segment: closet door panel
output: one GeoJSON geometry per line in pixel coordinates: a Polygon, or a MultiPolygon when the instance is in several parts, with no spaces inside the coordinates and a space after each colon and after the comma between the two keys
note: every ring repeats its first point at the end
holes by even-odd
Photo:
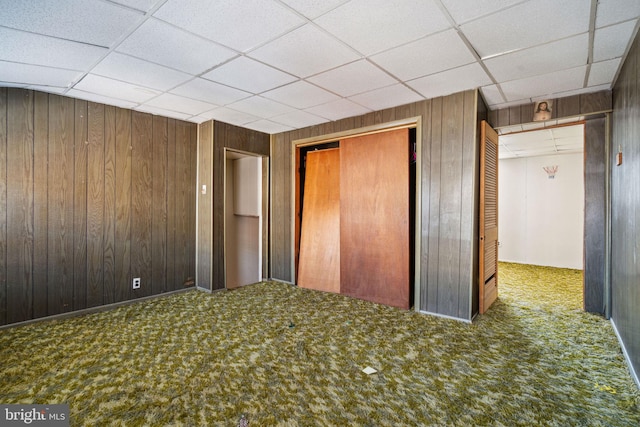
{"type": "Polygon", "coordinates": [[[338,293],[340,292],[340,155],[339,148],[308,152],[306,162],[306,171],[304,201],[302,216],[298,279],[298,286],[306,288],[338,293]]]}
{"type": "Polygon", "coordinates": [[[340,250],[341,254],[340,271],[341,293],[354,297],[406,309],[409,305],[409,187],[408,128],[340,140],[340,250]]]}

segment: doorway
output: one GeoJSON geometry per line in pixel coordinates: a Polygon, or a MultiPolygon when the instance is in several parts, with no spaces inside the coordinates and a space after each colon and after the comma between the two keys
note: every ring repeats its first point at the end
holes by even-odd
{"type": "Polygon", "coordinates": [[[246,153],[225,149],[225,210],[224,243],[226,288],[231,289],[259,282],[262,278],[262,229],[263,225],[262,216],[262,157],[246,153]]]}

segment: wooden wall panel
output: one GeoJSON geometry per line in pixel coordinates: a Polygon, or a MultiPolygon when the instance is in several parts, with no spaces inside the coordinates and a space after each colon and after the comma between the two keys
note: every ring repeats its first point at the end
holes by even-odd
{"type": "Polygon", "coordinates": [[[185,124],[188,129],[189,138],[188,142],[189,154],[189,161],[181,166],[188,168],[188,181],[184,184],[187,197],[187,204],[189,211],[187,226],[183,232],[188,243],[186,259],[187,273],[186,277],[177,285],[181,288],[194,285],[195,281],[196,249],[195,241],[196,231],[196,206],[195,201],[198,193],[197,188],[197,165],[198,153],[197,149],[198,127],[192,123],[180,122],[185,124]]]}
{"type": "MultiPolygon", "coordinates": [[[[458,94],[398,107],[299,130],[273,135],[273,151],[271,160],[272,176],[271,193],[272,197],[271,250],[272,277],[280,280],[295,281],[291,270],[293,251],[291,229],[294,220],[291,215],[291,189],[295,184],[291,178],[292,154],[293,145],[297,139],[324,135],[328,133],[353,130],[363,127],[416,116],[422,117],[422,140],[421,221],[420,283],[418,309],[434,313],[471,320],[472,294],[475,281],[468,277],[473,269],[473,257],[477,248],[473,229],[475,204],[471,202],[477,197],[472,190],[475,179],[470,171],[463,171],[463,156],[465,168],[471,163],[477,154],[477,133],[474,129],[476,107],[475,102],[464,102],[472,99],[473,90],[463,95],[458,94]],[[463,188],[466,199],[463,203],[463,188]],[[453,183],[447,179],[456,179],[453,183]]],[[[506,124],[510,117],[506,114],[506,124]]]]}
{"type": "Polygon", "coordinates": [[[7,210],[8,206],[7,201],[7,126],[8,88],[0,88],[0,325],[7,323],[7,270],[8,266],[7,255],[8,248],[7,243],[7,210]]]}
{"type": "Polygon", "coordinates": [[[104,181],[105,177],[104,140],[104,104],[88,102],[88,133],[87,156],[87,237],[87,307],[95,307],[103,304],[104,268],[104,243],[103,239],[104,229],[104,181]]]}
{"type": "Polygon", "coordinates": [[[213,214],[212,210],[214,189],[213,184],[213,174],[212,170],[213,162],[213,133],[214,121],[208,121],[201,124],[199,128],[199,135],[198,148],[199,156],[198,161],[199,165],[198,170],[198,186],[199,192],[197,196],[198,200],[198,239],[197,272],[197,285],[201,288],[211,290],[212,288],[211,284],[213,267],[212,262],[212,254],[213,240],[212,236],[213,220],[213,214]],[[206,186],[206,194],[201,193],[202,186],[206,186]]]}
{"type": "Polygon", "coordinates": [[[72,311],[86,308],[87,294],[87,172],[88,128],[88,103],[79,99],[75,103],[74,134],[74,162],[73,185],[73,223],[74,227],[73,238],[73,257],[74,261],[73,276],[74,282],[72,311]]]}
{"type": "Polygon", "coordinates": [[[54,95],[49,95],[49,116],[48,157],[49,165],[56,165],[47,169],[49,186],[47,190],[48,200],[48,228],[56,233],[49,233],[47,240],[48,268],[48,313],[60,313],[73,310],[74,274],[74,215],[73,208],[74,200],[73,181],[74,171],[74,120],[75,116],[74,103],[72,99],[54,95]]]}
{"type": "Polygon", "coordinates": [[[110,106],[105,106],[104,147],[104,179],[103,254],[103,304],[109,304],[115,302],[115,277],[116,273],[115,260],[116,196],[116,137],[117,133],[116,120],[116,107],[110,106]]]}
{"type": "Polygon", "coordinates": [[[152,115],[134,111],[132,115],[132,127],[133,131],[132,142],[133,151],[132,156],[132,232],[131,265],[132,276],[141,278],[141,288],[132,292],[138,297],[151,295],[152,285],[152,214],[152,166],[152,115]]]}
{"type": "Polygon", "coordinates": [[[611,167],[611,275],[610,279],[611,291],[611,316],[629,359],[636,381],[640,381],[640,285],[640,270],[638,266],[637,256],[640,251],[640,167],[640,118],[638,114],[640,110],[640,39],[637,35],[624,63],[613,90],[612,140],[609,160],[611,167]],[[623,152],[623,160],[621,166],[616,166],[615,158],[619,149],[623,152]]]}
{"type": "Polygon", "coordinates": [[[168,130],[167,125],[169,119],[159,116],[153,116],[152,161],[152,253],[153,266],[151,281],[151,294],[159,294],[167,291],[166,277],[167,265],[167,173],[168,162],[167,153],[168,130]]]}
{"type": "Polygon", "coordinates": [[[7,175],[8,199],[7,222],[7,296],[8,322],[12,323],[29,319],[32,315],[33,303],[32,295],[33,281],[32,269],[33,259],[33,181],[34,177],[33,164],[33,119],[34,95],[31,91],[10,89],[8,95],[9,108],[7,114],[7,175]]]}
{"type": "Polygon", "coordinates": [[[111,303],[182,288],[187,279],[194,276],[195,238],[195,187],[196,125],[61,96],[18,89],[0,89],[0,325],[111,303]],[[131,279],[142,276],[142,289],[136,293],[131,290],[131,279]],[[176,127],[180,128],[181,148],[176,143],[176,127]]]}
{"type": "Polygon", "coordinates": [[[115,193],[116,213],[115,236],[115,302],[125,301],[132,298],[131,287],[132,280],[131,265],[131,252],[132,202],[131,198],[132,180],[132,114],[127,109],[116,108],[115,169],[115,193]]]}
{"type": "Polygon", "coordinates": [[[46,316],[48,309],[48,293],[47,289],[48,277],[48,262],[47,258],[48,242],[48,161],[49,103],[46,94],[36,91],[34,105],[34,142],[33,156],[34,178],[34,213],[33,222],[34,236],[47,236],[34,241],[33,266],[33,317],[39,317],[46,316]]]}

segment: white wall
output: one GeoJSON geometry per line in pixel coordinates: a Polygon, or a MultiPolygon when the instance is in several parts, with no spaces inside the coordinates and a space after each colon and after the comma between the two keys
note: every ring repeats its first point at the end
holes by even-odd
{"type": "Polygon", "coordinates": [[[568,268],[583,269],[584,180],[583,165],[583,153],[499,160],[499,260],[511,262],[568,268]],[[554,179],[550,179],[542,167],[559,165],[554,179]]]}

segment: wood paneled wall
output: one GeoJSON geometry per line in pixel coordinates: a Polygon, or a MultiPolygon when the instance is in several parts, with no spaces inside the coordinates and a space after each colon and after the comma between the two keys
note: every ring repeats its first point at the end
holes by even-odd
{"type": "Polygon", "coordinates": [[[640,375],[640,270],[637,257],[640,252],[640,74],[640,36],[636,36],[613,90],[612,145],[610,159],[611,165],[611,262],[612,318],[631,362],[637,381],[640,375]],[[616,166],[615,156],[620,148],[623,154],[623,161],[620,166],[616,166]]]}
{"type": "Polygon", "coordinates": [[[380,111],[284,133],[272,135],[272,178],[271,265],[273,278],[289,282],[294,282],[293,270],[292,201],[292,188],[296,186],[292,179],[292,154],[296,140],[367,127],[413,117],[422,117],[421,162],[420,251],[419,258],[421,275],[419,279],[420,293],[419,310],[469,320],[473,317],[472,294],[477,287],[477,274],[474,268],[474,256],[477,252],[477,195],[478,175],[478,143],[477,126],[478,96],[475,90],[380,111]]]}
{"type": "MultiPolygon", "coordinates": [[[[210,195],[199,195],[198,218],[198,286],[211,290],[225,289],[224,252],[224,178],[225,148],[266,157],[263,163],[263,182],[268,180],[268,158],[270,154],[270,138],[268,134],[219,122],[209,121],[200,125],[199,151],[200,155],[198,162],[200,172],[199,176],[198,189],[205,183],[210,182],[210,195]]],[[[266,215],[269,198],[267,193],[263,193],[263,248],[268,248],[268,215],[266,215]]],[[[263,267],[267,266],[266,256],[267,251],[263,249],[263,267]]],[[[268,272],[263,275],[268,278],[268,272]]]]}
{"type": "Polygon", "coordinates": [[[196,125],[180,121],[66,97],[20,89],[0,88],[0,325],[13,323],[137,298],[183,288],[185,281],[194,276],[195,244],[195,183],[196,125]],[[141,290],[132,290],[132,277],[141,277],[141,290]]]}

